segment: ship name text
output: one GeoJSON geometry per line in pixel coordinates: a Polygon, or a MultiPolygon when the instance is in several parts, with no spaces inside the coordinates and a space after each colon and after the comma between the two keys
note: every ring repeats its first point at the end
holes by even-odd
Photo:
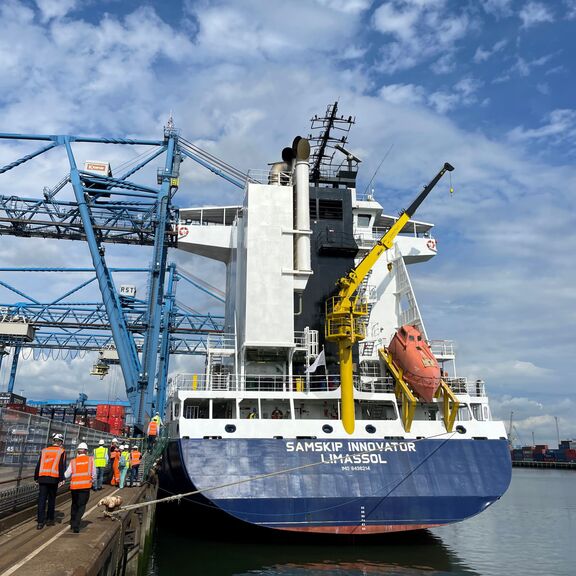
{"type": "Polygon", "coordinates": [[[365,453],[374,452],[416,452],[416,446],[414,442],[375,441],[349,441],[345,443],[336,441],[287,441],[286,446],[287,452],[341,452],[344,448],[349,452],[361,452],[365,453]]]}

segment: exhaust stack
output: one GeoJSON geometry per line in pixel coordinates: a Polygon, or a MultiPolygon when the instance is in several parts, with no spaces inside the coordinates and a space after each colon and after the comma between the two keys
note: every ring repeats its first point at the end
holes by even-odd
{"type": "Polygon", "coordinates": [[[297,136],[294,140],[291,151],[293,155],[293,175],[295,199],[295,209],[294,220],[295,234],[294,267],[296,272],[295,281],[295,291],[304,291],[308,278],[312,274],[311,267],[310,238],[311,232],[310,228],[309,187],[309,168],[310,146],[308,139],[297,136]]]}

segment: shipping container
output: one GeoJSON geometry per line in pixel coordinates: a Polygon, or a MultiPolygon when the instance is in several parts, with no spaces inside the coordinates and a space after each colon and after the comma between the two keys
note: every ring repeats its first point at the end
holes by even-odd
{"type": "Polygon", "coordinates": [[[38,409],[34,407],[19,403],[11,403],[4,406],[9,409],[27,413],[30,414],[36,414],[38,413],[38,409]]]}
{"type": "Polygon", "coordinates": [[[98,430],[104,432],[109,432],[109,426],[106,422],[99,420],[95,418],[89,417],[87,420],[87,426],[92,429],[98,430]]]}

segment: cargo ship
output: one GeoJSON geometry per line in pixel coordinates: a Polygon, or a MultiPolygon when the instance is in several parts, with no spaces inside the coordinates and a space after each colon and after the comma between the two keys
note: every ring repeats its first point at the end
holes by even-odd
{"type": "Polygon", "coordinates": [[[174,376],[168,393],[166,426],[170,439],[163,465],[163,487],[172,492],[197,492],[192,497],[199,505],[193,522],[223,528],[233,519],[271,529],[324,534],[370,534],[422,529],[460,521],[482,512],[504,494],[511,480],[511,461],[504,423],[493,419],[483,381],[457,376],[453,341],[429,339],[407,269],[432,259],[438,251],[432,224],[412,218],[415,211],[451,165],[447,164],[401,215],[388,215],[370,191],[362,195],[355,187],[360,159],[348,149],[347,137],[355,118],[339,115],[337,102],[312,119],[312,134],[307,138],[295,137],[266,171],[248,173],[243,205],[196,207],[179,210],[178,248],[222,263],[227,270],[224,332],[208,336],[203,370],[174,376]],[[416,354],[399,354],[391,344],[401,329],[416,354]],[[419,373],[418,361],[433,369],[423,389],[407,376],[419,373]]]}

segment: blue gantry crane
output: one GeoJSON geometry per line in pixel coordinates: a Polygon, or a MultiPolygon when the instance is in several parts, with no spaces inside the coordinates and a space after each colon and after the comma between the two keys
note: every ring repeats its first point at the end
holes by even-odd
{"type": "MultiPolygon", "coordinates": [[[[0,195],[0,235],[79,240],[87,242],[93,267],[75,271],[93,272],[91,277],[56,300],[42,303],[1,279],[0,285],[23,298],[22,302],[0,304],[6,315],[0,322],[5,327],[0,333],[0,353],[9,345],[14,349],[10,382],[13,387],[19,353],[22,346],[62,350],[100,350],[114,346],[137,426],[142,428],[152,413],[164,406],[170,354],[174,353],[195,354],[205,350],[204,334],[222,330],[222,317],[194,314],[178,306],[175,293],[177,280],[183,279],[205,292],[211,292],[187,273],[180,274],[175,266],[167,261],[168,248],[177,246],[178,209],[171,204],[179,185],[180,164],[186,156],[238,187],[243,188],[248,176],[181,137],[170,119],[161,140],[130,139],[38,134],[34,135],[0,133],[0,139],[19,144],[30,141],[43,143],[41,147],[0,168],[0,176],[54,149],[64,149],[70,172],[52,188],[44,188],[42,198],[25,198],[14,195],[0,195]],[[128,304],[115,285],[113,273],[121,270],[106,266],[105,243],[151,246],[152,250],[150,265],[144,269],[132,269],[148,274],[146,299],[133,300],[128,304]],[[147,151],[122,175],[113,177],[109,165],[103,162],[86,162],[82,170],[74,153],[80,144],[101,144],[145,147],[147,151]],[[131,177],[163,154],[164,165],[156,171],[156,186],[137,183],[131,177]],[[102,302],[68,302],[67,297],[95,281],[102,297],[102,302]],[[59,198],[70,185],[73,192],[73,200],[59,198]],[[23,325],[12,331],[4,325],[23,325]]],[[[47,268],[18,268],[31,271],[55,272],[72,270],[47,268]]],[[[0,272],[9,272],[17,269],[5,267],[0,272]]],[[[212,292],[213,296],[222,302],[221,296],[212,292]]]]}

